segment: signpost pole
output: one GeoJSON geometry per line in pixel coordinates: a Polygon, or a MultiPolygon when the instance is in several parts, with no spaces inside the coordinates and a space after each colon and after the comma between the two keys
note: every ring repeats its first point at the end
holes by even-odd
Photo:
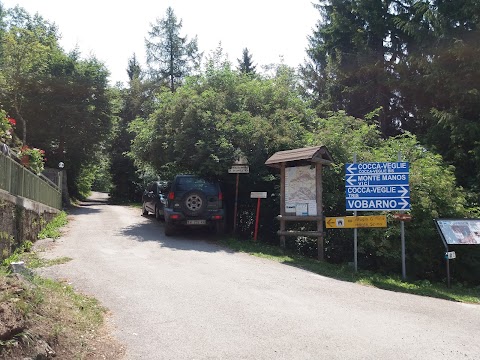
{"type": "Polygon", "coordinates": [[[259,223],[260,207],[261,199],[260,196],[257,200],[256,220],[255,225],[254,237],[254,241],[257,241],[258,229],[259,223]]]}
{"type": "Polygon", "coordinates": [[[448,250],[447,248],[446,258],[446,262],[447,278],[447,286],[449,289],[451,285],[450,282],[450,277],[449,260],[450,260],[448,256],[448,250]]]}
{"type": "Polygon", "coordinates": [[[236,176],[236,186],[235,195],[234,214],[234,221],[233,230],[234,234],[236,233],[237,223],[237,215],[238,201],[238,197],[239,179],[239,173],[237,173],[236,176]]]}
{"type": "Polygon", "coordinates": [[[233,232],[236,233],[237,226],[237,222],[238,200],[239,178],[240,173],[241,174],[248,174],[249,172],[249,167],[246,162],[246,160],[245,159],[242,163],[242,160],[238,160],[240,161],[236,161],[234,165],[230,168],[229,167],[228,173],[236,174],[235,197],[233,227],[233,232]]]}
{"type": "MultiPolygon", "coordinates": [[[[285,197],[286,193],[286,185],[285,181],[286,169],[286,163],[282,161],[280,170],[281,178],[280,201],[280,216],[281,214],[280,223],[280,230],[283,234],[286,229],[286,222],[285,218],[286,212],[285,205],[286,207],[286,201],[285,197]]],[[[286,239],[285,235],[281,235],[280,238],[280,244],[283,249],[286,247],[286,239]]]]}
{"type": "MultiPolygon", "coordinates": [[[[404,224],[406,223],[402,220],[400,224],[401,230],[401,243],[402,263],[402,279],[406,281],[406,265],[405,246],[405,229],[404,224]]],[[[400,151],[398,154],[398,162],[402,162],[402,155],[400,151]]]]}
{"type": "MultiPolygon", "coordinates": [[[[358,272],[358,230],[355,226],[354,231],[354,266],[355,272],[358,272]]],[[[356,163],[357,159],[357,156],[354,152],[353,163],[356,163]]],[[[357,214],[357,211],[354,211],[353,214],[356,218],[357,214]]]]}
{"type": "Polygon", "coordinates": [[[254,241],[257,241],[258,229],[259,225],[260,209],[261,199],[263,198],[267,198],[267,192],[251,192],[250,197],[250,198],[254,198],[257,199],[257,203],[256,216],[254,234],[254,241]]]}

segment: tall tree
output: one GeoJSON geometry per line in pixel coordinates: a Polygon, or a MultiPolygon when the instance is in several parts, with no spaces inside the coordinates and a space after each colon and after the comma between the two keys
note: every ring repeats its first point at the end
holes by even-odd
{"type": "Polygon", "coordinates": [[[135,52],[130,59],[128,61],[127,73],[130,81],[141,78],[142,74],[141,66],[140,65],[136,57],[136,56],[135,52]]]}
{"type": "Polygon", "coordinates": [[[199,66],[200,54],[198,51],[197,38],[189,41],[186,37],[179,36],[182,28],[182,20],[178,21],[176,16],[172,8],[169,6],[163,19],[157,19],[156,23],[151,25],[151,29],[149,32],[149,38],[145,40],[147,55],[147,63],[149,67],[151,75],[156,79],[168,81],[169,87],[172,92],[180,85],[185,76],[190,74],[195,67],[199,66]]]}
{"type": "Polygon", "coordinates": [[[405,124],[408,130],[417,133],[426,144],[440,153],[448,162],[456,167],[456,172],[459,184],[480,194],[480,145],[478,141],[480,130],[480,4],[477,0],[465,0],[453,1],[438,0],[425,2],[414,2],[409,8],[410,17],[399,20],[397,25],[411,37],[407,44],[408,54],[407,61],[398,64],[399,74],[403,81],[400,90],[412,110],[412,115],[405,124]]]}
{"type": "Polygon", "coordinates": [[[44,79],[48,65],[48,60],[52,53],[58,50],[58,37],[56,27],[46,21],[38,15],[32,17],[21,8],[17,7],[8,11],[6,32],[2,36],[2,56],[0,80],[0,93],[4,101],[11,112],[20,122],[21,126],[23,143],[27,144],[27,128],[28,118],[24,116],[24,109],[28,101],[32,99],[29,95],[38,91],[44,79]]]}
{"type": "Polygon", "coordinates": [[[30,94],[29,106],[24,108],[25,113],[31,121],[29,137],[31,144],[46,150],[49,164],[54,167],[59,161],[63,161],[69,178],[69,190],[72,195],[84,195],[85,191],[80,194],[79,189],[83,187],[82,177],[88,178],[88,170],[98,161],[97,157],[104,147],[112,126],[110,95],[108,87],[108,72],[104,65],[93,57],[88,59],[81,59],[78,51],[67,54],[60,51],[51,55],[46,72],[49,75],[44,78],[41,88],[35,93],[30,94]]]}
{"type": "Polygon", "coordinates": [[[313,35],[309,36],[308,59],[301,71],[306,82],[307,93],[314,95],[317,105],[323,114],[329,110],[345,110],[348,114],[361,118],[377,108],[381,108],[379,119],[382,133],[386,136],[395,133],[396,122],[394,104],[391,100],[395,95],[390,83],[392,77],[391,66],[396,60],[393,49],[396,45],[395,33],[389,32],[392,19],[389,13],[389,8],[392,1],[376,0],[331,0],[321,1],[313,6],[319,10],[321,18],[317,25],[313,35]],[[391,42],[385,41],[390,37],[391,42]]]}
{"type": "Polygon", "coordinates": [[[138,175],[137,168],[133,163],[133,159],[124,155],[130,151],[133,134],[128,131],[128,126],[135,118],[148,116],[152,111],[151,107],[154,91],[154,87],[151,80],[143,78],[143,71],[134,54],[128,61],[127,73],[129,74],[129,86],[125,89],[115,89],[116,96],[115,100],[118,104],[114,110],[117,119],[110,151],[111,161],[110,171],[114,187],[111,191],[112,198],[116,200],[127,199],[132,201],[139,200],[138,196],[140,191],[143,179],[138,175]]]}
{"type": "Polygon", "coordinates": [[[238,69],[241,73],[246,74],[255,74],[256,67],[257,66],[253,64],[252,58],[252,54],[250,54],[248,48],[244,48],[242,53],[242,57],[241,59],[237,59],[238,63],[238,69]]]}

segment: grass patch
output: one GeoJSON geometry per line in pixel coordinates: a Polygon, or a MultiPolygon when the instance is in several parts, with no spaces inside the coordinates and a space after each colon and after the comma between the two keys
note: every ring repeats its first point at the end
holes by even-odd
{"type": "Polygon", "coordinates": [[[67,284],[37,276],[32,272],[20,276],[10,273],[8,266],[14,261],[24,261],[27,270],[35,268],[60,264],[70,261],[69,257],[64,257],[53,259],[41,259],[36,252],[31,251],[30,243],[26,242],[22,248],[17,251],[0,266],[0,309],[0,323],[7,323],[20,331],[7,339],[0,341],[0,358],[16,359],[25,358],[40,358],[38,354],[38,341],[47,343],[54,351],[57,359],[91,359],[93,355],[103,356],[97,358],[120,358],[125,351],[121,346],[105,334],[103,323],[106,311],[95,298],[76,293],[72,287],[67,284]]]}
{"type": "MultiPolygon", "coordinates": [[[[0,321],[12,321],[12,317],[7,314],[15,314],[17,325],[22,327],[22,331],[0,343],[0,358],[29,358],[36,353],[37,340],[42,340],[49,344],[54,350],[57,358],[70,359],[85,359],[89,358],[98,351],[98,340],[103,336],[102,329],[104,316],[106,311],[96,299],[76,293],[70,285],[36,276],[28,281],[8,275],[6,268],[2,267],[0,271],[0,286],[2,293],[0,300],[3,309],[10,309],[8,312],[0,313],[0,321]]],[[[115,344],[116,351],[109,342],[105,348],[105,354],[109,351],[121,353],[120,347],[115,344]]]]}
{"type": "Polygon", "coordinates": [[[31,269],[51,266],[64,264],[74,259],[67,257],[62,257],[51,259],[45,259],[38,256],[38,253],[34,252],[30,252],[28,253],[24,253],[19,256],[19,261],[24,261],[26,267],[31,269]]]}
{"type": "Polygon", "coordinates": [[[265,258],[275,261],[307,270],[317,274],[336,279],[393,291],[413,294],[438,298],[460,302],[480,304],[480,287],[472,288],[464,287],[460,285],[454,285],[450,288],[441,283],[431,283],[426,280],[413,282],[403,281],[400,277],[392,276],[385,276],[368,271],[361,270],[356,273],[352,268],[346,265],[338,265],[322,262],[291,253],[278,247],[265,244],[260,242],[246,241],[242,241],[232,238],[221,240],[221,244],[233,250],[250,254],[254,256],[265,258]]]}
{"type": "Polygon", "coordinates": [[[44,229],[38,234],[38,238],[41,239],[50,238],[54,239],[58,239],[61,235],[60,228],[67,224],[67,216],[66,212],[62,211],[50,222],[46,225],[44,229]]]}
{"type": "Polygon", "coordinates": [[[47,267],[66,263],[72,260],[72,258],[66,257],[61,257],[53,259],[46,259],[39,257],[37,252],[32,251],[32,242],[26,241],[11,256],[4,260],[1,265],[7,270],[12,262],[18,262],[23,261],[26,267],[32,269],[34,268],[47,267]]]}

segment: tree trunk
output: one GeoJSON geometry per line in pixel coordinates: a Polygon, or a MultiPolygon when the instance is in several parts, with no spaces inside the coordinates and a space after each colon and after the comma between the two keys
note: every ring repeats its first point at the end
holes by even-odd
{"type": "Polygon", "coordinates": [[[14,105],[15,110],[17,119],[20,120],[20,121],[22,125],[22,139],[23,145],[27,145],[26,138],[27,131],[26,126],[26,122],[19,110],[17,105],[14,105]]]}

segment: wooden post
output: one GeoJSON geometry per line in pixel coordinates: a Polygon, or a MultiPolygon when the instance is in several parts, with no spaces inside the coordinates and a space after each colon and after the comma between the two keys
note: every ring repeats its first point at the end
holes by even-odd
{"type": "Polygon", "coordinates": [[[316,163],[316,192],[317,214],[318,218],[317,221],[317,232],[322,234],[318,236],[317,240],[318,256],[318,260],[323,261],[324,259],[324,247],[323,224],[323,202],[322,197],[323,193],[322,174],[322,163],[316,163]]]}
{"type": "MultiPolygon", "coordinates": [[[[285,209],[285,191],[286,187],[285,178],[286,173],[285,169],[286,167],[285,163],[281,163],[280,174],[281,179],[280,200],[280,213],[281,217],[280,222],[280,231],[284,231],[286,230],[285,219],[286,210],[285,209]]],[[[285,235],[281,235],[280,238],[280,244],[282,248],[285,248],[286,244],[286,239],[285,235]]]]}

